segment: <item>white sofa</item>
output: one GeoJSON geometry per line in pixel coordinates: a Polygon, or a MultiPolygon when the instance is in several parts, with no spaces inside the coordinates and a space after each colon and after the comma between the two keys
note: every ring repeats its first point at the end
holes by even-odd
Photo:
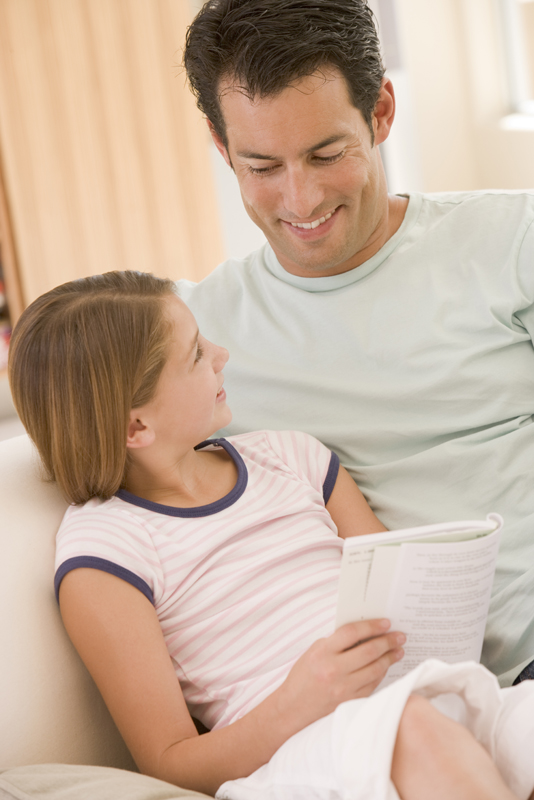
{"type": "Polygon", "coordinates": [[[133,762],[96,688],[72,646],[62,625],[53,589],[55,535],[66,506],[55,485],[43,481],[38,458],[27,436],[21,436],[0,443],[0,725],[0,800],[7,798],[41,797],[53,800],[56,788],[62,799],[86,797],[95,800],[110,797],[168,798],[201,796],[137,774],[117,770],[136,770],[133,762]],[[94,765],[88,768],[38,766],[43,764],[94,765]]]}

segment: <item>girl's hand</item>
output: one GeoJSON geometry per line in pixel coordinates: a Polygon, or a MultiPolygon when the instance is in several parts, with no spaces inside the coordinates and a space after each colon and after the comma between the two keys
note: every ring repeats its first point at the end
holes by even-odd
{"type": "Polygon", "coordinates": [[[295,715],[303,727],[334,711],[339,704],[348,700],[369,696],[384,677],[390,665],[401,659],[404,654],[402,646],[407,638],[400,632],[386,632],[390,626],[389,620],[372,620],[345,624],[329,637],[317,640],[297,661],[278,691],[281,709],[295,715]]]}

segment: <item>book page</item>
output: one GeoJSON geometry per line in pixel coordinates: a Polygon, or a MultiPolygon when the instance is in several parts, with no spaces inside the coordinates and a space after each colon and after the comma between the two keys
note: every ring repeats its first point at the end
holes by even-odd
{"type": "Polygon", "coordinates": [[[396,581],[396,574],[402,554],[401,546],[382,546],[376,548],[374,554],[369,576],[365,598],[364,613],[363,619],[374,619],[388,616],[390,607],[390,595],[396,581]]]}
{"type": "Polygon", "coordinates": [[[428,545],[416,543],[402,544],[394,580],[389,591],[384,615],[391,619],[392,629],[404,632],[407,636],[404,659],[391,667],[379,689],[405,674],[427,658],[436,658],[452,663],[468,660],[479,661],[490,598],[500,534],[499,530],[487,536],[462,543],[461,548],[454,544],[436,544],[428,545]]]}
{"type": "Polygon", "coordinates": [[[354,548],[358,551],[363,545],[375,547],[385,544],[400,544],[407,541],[428,539],[430,541],[462,541],[486,535],[502,525],[503,520],[498,514],[488,513],[486,520],[473,520],[439,523],[409,528],[385,531],[353,537],[345,539],[344,549],[350,550],[354,548]]]}
{"type": "Polygon", "coordinates": [[[360,548],[344,553],[338,593],[338,600],[336,622],[336,629],[344,624],[365,619],[365,600],[368,582],[375,550],[375,544],[363,544],[360,548]]]}

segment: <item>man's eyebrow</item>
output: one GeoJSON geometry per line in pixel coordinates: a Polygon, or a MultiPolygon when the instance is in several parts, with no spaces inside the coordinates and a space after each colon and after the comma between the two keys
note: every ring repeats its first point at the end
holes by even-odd
{"type": "MultiPolygon", "coordinates": [[[[342,133],[333,135],[321,141],[305,151],[303,154],[309,154],[341,140],[347,138],[348,133],[342,133]]],[[[239,157],[258,160],[267,160],[271,161],[278,160],[276,156],[262,154],[250,151],[238,151],[237,154],[239,157]]]]}

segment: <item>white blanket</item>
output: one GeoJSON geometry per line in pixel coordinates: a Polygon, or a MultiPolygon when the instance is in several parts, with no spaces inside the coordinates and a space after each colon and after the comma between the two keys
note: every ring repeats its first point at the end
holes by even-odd
{"type": "Polygon", "coordinates": [[[430,699],[441,712],[466,726],[491,755],[505,782],[520,800],[527,800],[534,787],[534,681],[526,681],[516,687],[501,690],[496,678],[483,667],[471,662],[450,665],[429,659],[398,681],[367,698],[342,703],[334,713],[305,728],[282,745],[268,763],[246,778],[224,783],[215,796],[220,800],[398,800],[398,795],[390,779],[391,761],[399,723],[406,702],[410,694],[418,694],[430,699]]]}

